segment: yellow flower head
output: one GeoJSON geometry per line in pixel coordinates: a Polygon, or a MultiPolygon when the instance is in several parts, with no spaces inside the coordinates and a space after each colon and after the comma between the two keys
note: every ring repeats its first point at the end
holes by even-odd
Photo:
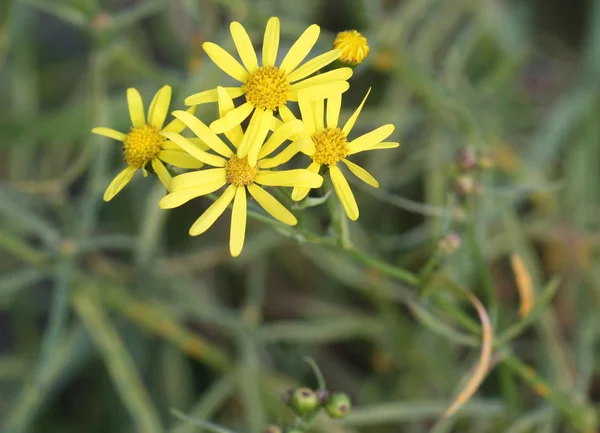
{"type": "Polygon", "coordinates": [[[357,65],[362,63],[367,57],[369,53],[369,47],[367,39],[355,30],[339,32],[333,44],[333,48],[342,50],[342,54],[339,58],[339,62],[350,65],[357,65]]]}
{"type": "MultiPolygon", "coordinates": [[[[383,142],[395,129],[392,124],[385,125],[350,141],[348,137],[369,95],[370,89],[360,105],[343,126],[339,127],[339,117],[342,99],[340,94],[327,99],[327,106],[325,111],[325,101],[305,101],[301,94],[299,98],[300,109],[306,132],[310,135],[313,146],[302,145],[302,151],[311,157],[312,162],[307,168],[310,172],[318,173],[322,165],[327,165],[335,191],[341,202],[348,217],[352,220],[358,219],[359,213],[356,201],[347,181],[338,164],[341,161],[353,174],[366,183],[376,188],[379,186],[377,180],[363,168],[346,158],[357,153],[369,150],[394,148],[400,145],[396,142],[383,142]]],[[[292,194],[293,200],[302,200],[308,193],[310,188],[302,187],[295,187],[292,194]]],[[[291,113],[282,113],[283,120],[289,123],[294,117],[291,113]]]]}
{"type": "MultiPolygon", "coordinates": [[[[199,235],[207,230],[233,201],[233,207],[230,237],[230,249],[232,257],[238,256],[242,250],[245,236],[247,209],[247,192],[273,217],[288,225],[295,225],[297,221],[294,215],[261,186],[276,186],[314,188],[322,185],[322,177],[305,169],[285,170],[278,171],[268,170],[286,162],[307,145],[307,140],[300,137],[275,156],[268,157],[287,140],[303,132],[303,123],[296,119],[283,123],[276,128],[266,142],[260,141],[259,146],[258,163],[254,165],[249,164],[248,157],[240,157],[207,126],[191,114],[184,111],[176,111],[172,114],[182,122],[215,153],[211,153],[204,151],[182,136],[173,132],[162,132],[164,136],[197,159],[214,168],[200,170],[179,175],[172,179],[168,194],[158,203],[162,209],[178,207],[194,198],[215,192],[226,185],[226,188],[219,198],[206,210],[190,228],[189,233],[193,236],[199,235]]],[[[246,140],[254,140],[256,132],[249,129],[244,134],[239,124],[224,133],[234,148],[239,150],[240,145],[246,140]]],[[[234,110],[233,102],[224,88],[218,87],[220,117],[234,110]]]]}
{"type": "MultiPolygon", "coordinates": [[[[271,126],[274,111],[286,106],[288,101],[297,101],[299,91],[302,90],[308,100],[322,100],[330,96],[341,94],[349,88],[347,81],[352,74],[351,68],[340,68],[308,78],[312,74],[334,61],[342,54],[342,50],[333,50],[320,55],[306,62],[300,66],[315,44],[320,34],[320,27],[312,24],[292,46],[279,66],[275,65],[279,45],[280,23],[278,18],[272,16],[267,23],[262,50],[262,61],[260,65],[248,34],[240,23],[234,21],[230,26],[231,34],[243,66],[234,57],[221,47],[211,42],[203,44],[203,49],[218,67],[242,84],[237,87],[225,88],[230,97],[235,98],[243,95],[246,101],[222,118],[212,123],[210,127],[216,133],[222,133],[239,124],[252,115],[248,129],[252,131],[240,145],[236,151],[239,158],[247,157],[251,166],[255,165],[259,149],[271,126]],[[258,138],[254,141],[247,140],[250,136],[258,138]]],[[[193,94],[184,101],[188,105],[193,105],[217,101],[217,89],[193,94]]]]}
{"type": "MultiPolygon", "coordinates": [[[[146,166],[149,162],[164,186],[168,187],[171,177],[163,162],[182,168],[200,168],[202,163],[188,154],[182,151],[163,137],[160,132],[182,132],[186,126],[179,120],[175,119],[163,128],[164,123],[169,109],[172,91],[170,86],[165,86],[157,92],[152,101],[149,110],[147,123],[141,96],[137,90],[133,88],[127,89],[127,97],[132,126],[127,134],[115,130],[110,128],[98,127],[92,129],[93,133],[109,137],[123,142],[123,156],[127,167],[116,176],[105,191],[104,200],[109,201],[128,184],[137,170],[141,168],[145,176],[147,176],[146,166]]],[[[192,113],[196,110],[192,106],[187,112],[192,113]]]]}

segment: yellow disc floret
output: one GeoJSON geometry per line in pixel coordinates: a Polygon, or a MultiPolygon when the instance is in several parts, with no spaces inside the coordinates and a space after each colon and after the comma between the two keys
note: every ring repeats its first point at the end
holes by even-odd
{"type": "Polygon", "coordinates": [[[165,140],[159,133],[157,129],[146,124],[145,126],[132,128],[124,141],[123,151],[125,162],[132,167],[140,168],[148,162],[157,157],[165,140]]]}
{"type": "Polygon", "coordinates": [[[249,77],[244,85],[246,100],[254,106],[264,110],[265,109],[274,110],[286,103],[291,86],[285,77],[283,72],[273,65],[260,68],[249,77]]]}
{"type": "Polygon", "coordinates": [[[334,49],[338,49],[342,50],[342,54],[338,60],[344,64],[357,65],[363,62],[367,57],[369,53],[369,47],[367,39],[355,30],[339,32],[333,44],[334,49]]]}
{"type": "Polygon", "coordinates": [[[247,157],[239,158],[235,155],[227,162],[226,169],[226,178],[227,182],[235,186],[244,186],[252,184],[259,170],[257,166],[252,167],[249,165],[247,157]]]}
{"type": "Polygon", "coordinates": [[[347,143],[346,136],[340,128],[328,128],[311,136],[313,142],[315,146],[315,152],[312,157],[313,161],[319,164],[332,165],[336,163],[347,156],[349,152],[349,148],[347,143]]]}

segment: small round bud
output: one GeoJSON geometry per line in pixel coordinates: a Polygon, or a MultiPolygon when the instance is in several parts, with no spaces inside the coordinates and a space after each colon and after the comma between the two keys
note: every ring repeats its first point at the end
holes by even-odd
{"type": "Polygon", "coordinates": [[[282,433],[282,429],[279,426],[275,425],[269,425],[264,431],[264,433],[282,433]]]}
{"type": "Polygon", "coordinates": [[[455,252],[459,248],[461,244],[461,237],[457,234],[452,232],[446,235],[446,237],[441,240],[438,245],[440,249],[444,254],[449,256],[455,252]]]}
{"type": "Polygon", "coordinates": [[[335,393],[337,394],[332,394],[325,406],[325,408],[329,416],[333,418],[342,418],[349,414],[351,407],[351,403],[350,399],[346,394],[340,393],[335,393]]]}
{"type": "Polygon", "coordinates": [[[293,393],[289,404],[297,413],[301,414],[305,414],[313,411],[319,405],[319,401],[316,393],[310,389],[306,388],[297,388],[293,393]]]}
{"type": "Polygon", "coordinates": [[[469,147],[462,149],[459,153],[457,157],[457,162],[459,167],[462,171],[467,172],[472,170],[476,168],[478,163],[477,159],[476,154],[473,148],[469,147]]]}
{"type": "Polygon", "coordinates": [[[342,53],[338,60],[345,65],[355,66],[363,62],[369,54],[369,47],[367,39],[356,30],[339,32],[333,44],[333,49],[340,49],[342,53]]]}
{"type": "Polygon", "coordinates": [[[466,175],[462,175],[456,179],[456,189],[459,194],[464,195],[470,195],[474,193],[476,188],[476,184],[472,176],[466,175]]]}

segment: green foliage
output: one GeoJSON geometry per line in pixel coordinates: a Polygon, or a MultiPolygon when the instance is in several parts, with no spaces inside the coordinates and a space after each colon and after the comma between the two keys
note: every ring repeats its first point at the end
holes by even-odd
{"type": "MultiPolygon", "coordinates": [[[[268,0],[135,0],[11,0],[0,2],[0,411],[2,433],[137,432],[192,433],[207,430],[259,433],[270,424],[284,425],[294,415],[280,398],[285,390],[305,384],[312,388],[344,392],[352,399],[352,412],[341,420],[317,416],[312,431],[443,432],[593,432],[598,421],[600,270],[598,238],[600,135],[600,0],[589,1],[588,22],[568,22],[571,27],[586,29],[581,47],[565,46],[551,32],[537,27],[540,11],[530,2],[490,0],[310,0],[299,2],[268,0]],[[228,253],[228,221],[219,222],[200,238],[188,238],[186,229],[211,201],[199,198],[186,208],[165,212],[155,205],[165,192],[155,177],[139,178],[107,205],[101,194],[119,169],[119,145],[88,133],[92,126],[104,125],[123,130],[129,125],[123,89],[136,86],[147,99],[165,83],[174,86],[173,109],[182,108],[185,96],[223,84],[223,75],[202,52],[200,44],[210,40],[232,49],[226,24],[241,20],[257,43],[268,17],[277,14],[282,22],[282,50],[313,22],[323,25],[318,49],[329,49],[337,31],[357,27],[368,39],[372,52],[355,70],[341,117],[346,119],[370,86],[374,88],[356,127],[364,132],[385,123],[394,123],[401,148],[361,155],[361,162],[382,185],[378,190],[352,183],[362,214],[352,225],[337,213],[336,195],[312,197],[292,208],[300,223],[292,228],[274,222],[256,207],[249,207],[249,228],[243,255],[233,260],[228,253]],[[480,300],[493,328],[493,350],[487,374],[469,402],[447,419],[442,415],[469,382],[482,349],[481,311],[472,309],[470,294],[480,300]],[[508,258],[518,253],[531,276],[534,303],[528,315],[520,317],[518,291],[508,258]],[[324,374],[316,385],[305,355],[312,357],[324,374]],[[461,156],[468,148],[478,161],[464,173],[461,156]]],[[[198,106],[197,116],[210,121],[217,116],[215,104],[198,106]]]]}

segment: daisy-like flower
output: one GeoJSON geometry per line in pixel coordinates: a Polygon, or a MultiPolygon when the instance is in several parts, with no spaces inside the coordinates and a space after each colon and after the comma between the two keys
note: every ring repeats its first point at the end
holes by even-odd
{"type": "MultiPolygon", "coordinates": [[[[130,132],[126,134],[110,128],[98,127],[92,129],[92,133],[109,137],[123,142],[123,155],[127,167],[118,174],[109,185],[104,194],[104,200],[108,202],[129,183],[138,169],[142,169],[143,175],[147,176],[146,166],[149,162],[166,189],[171,181],[171,177],[163,162],[181,168],[200,168],[202,163],[167,140],[159,133],[164,132],[182,132],[186,127],[180,120],[176,119],[163,127],[169,109],[172,91],[171,87],[167,85],[161,88],[155,95],[150,105],[148,113],[148,122],[145,116],[142,98],[138,91],[132,87],[127,90],[127,99],[132,125],[130,132]]],[[[192,113],[196,110],[194,106],[187,111],[192,113]]]]}
{"type": "Polygon", "coordinates": [[[349,30],[338,33],[333,44],[333,48],[342,50],[342,53],[338,60],[344,64],[355,66],[363,62],[367,57],[369,53],[369,47],[367,39],[356,30],[349,30]]]}
{"type": "MultiPolygon", "coordinates": [[[[347,157],[364,151],[379,149],[388,149],[398,147],[400,143],[394,142],[383,142],[395,129],[394,125],[390,124],[385,125],[350,141],[348,138],[371,90],[369,90],[360,105],[343,126],[339,127],[339,117],[341,106],[341,95],[336,95],[328,99],[325,113],[325,101],[305,102],[300,94],[299,104],[303,122],[306,130],[310,136],[315,149],[313,153],[310,146],[303,146],[303,152],[311,156],[312,162],[307,169],[312,172],[318,173],[322,165],[327,166],[336,194],[339,198],[348,217],[352,220],[357,220],[359,216],[359,211],[355,198],[345,177],[337,163],[342,162],[354,175],[369,185],[378,188],[379,184],[375,178],[363,168],[347,159],[347,157]]],[[[294,188],[291,198],[297,201],[303,199],[311,189],[299,186],[294,188]]],[[[291,121],[294,117],[290,111],[282,111],[282,119],[287,122],[291,121]]]]}
{"type": "MultiPolygon", "coordinates": [[[[299,66],[310,52],[319,37],[320,27],[312,24],[293,45],[279,66],[275,65],[279,45],[280,23],[278,17],[271,17],[267,23],[262,50],[262,65],[260,66],[250,38],[241,24],[237,22],[231,23],[230,28],[232,37],[244,67],[228,52],[214,43],[204,43],[203,48],[207,54],[219,68],[243,84],[238,87],[225,88],[229,95],[234,98],[244,95],[246,101],[222,118],[212,123],[210,128],[216,133],[222,133],[241,123],[252,114],[248,130],[237,150],[237,157],[242,158],[247,156],[251,166],[255,165],[260,146],[272,125],[274,111],[286,105],[288,101],[297,101],[298,91],[303,91],[307,100],[320,100],[345,92],[349,87],[347,81],[352,74],[351,68],[341,68],[308,78],[307,77],[334,61],[342,54],[342,50],[333,50],[320,55],[299,66]]],[[[217,101],[217,89],[196,93],[185,100],[186,105],[194,105],[217,101]]]]}
{"type": "MultiPolygon", "coordinates": [[[[278,126],[266,142],[262,142],[257,164],[251,167],[246,156],[241,158],[206,125],[194,116],[184,111],[176,111],[172,114],[188,126],[214,153],[203,151],[181,135],[173,132],[163,132],[164,136],[188,152],[197,159],[214,168],[200,170],[179,175],[173,178],[170,185],[170,193],[161,199],[159,206],[164,209],[178,207],[194,198],[208,194],[227,186],[221,195],[197,220],[188,231],[191,236],[199,235],[208,230],[233,200],[233,207],[230,234],[230,251],[232,256],[239,256],[244,245],[247,211],[247,192],[273,217],[288,225],[295,225],[297,221],[294,215],[261,186],[277,186],[314,188],[322,186],[322,176],[304,169],[274,171],[270,169],[285,163],[305,146],[311,147],[309,140],[298,139],[276,155],[268,158],[275,151],[289,138],[302,132],[304,126],[300,120],[293,119],[278,126]]],[[[235,149],[238,149],[248,131],[244,134],[239,124],[225,134],[235,149]]],[[[234,109],[233,102],[225,90],[218,87],[221,116],[234,109]]]]}

